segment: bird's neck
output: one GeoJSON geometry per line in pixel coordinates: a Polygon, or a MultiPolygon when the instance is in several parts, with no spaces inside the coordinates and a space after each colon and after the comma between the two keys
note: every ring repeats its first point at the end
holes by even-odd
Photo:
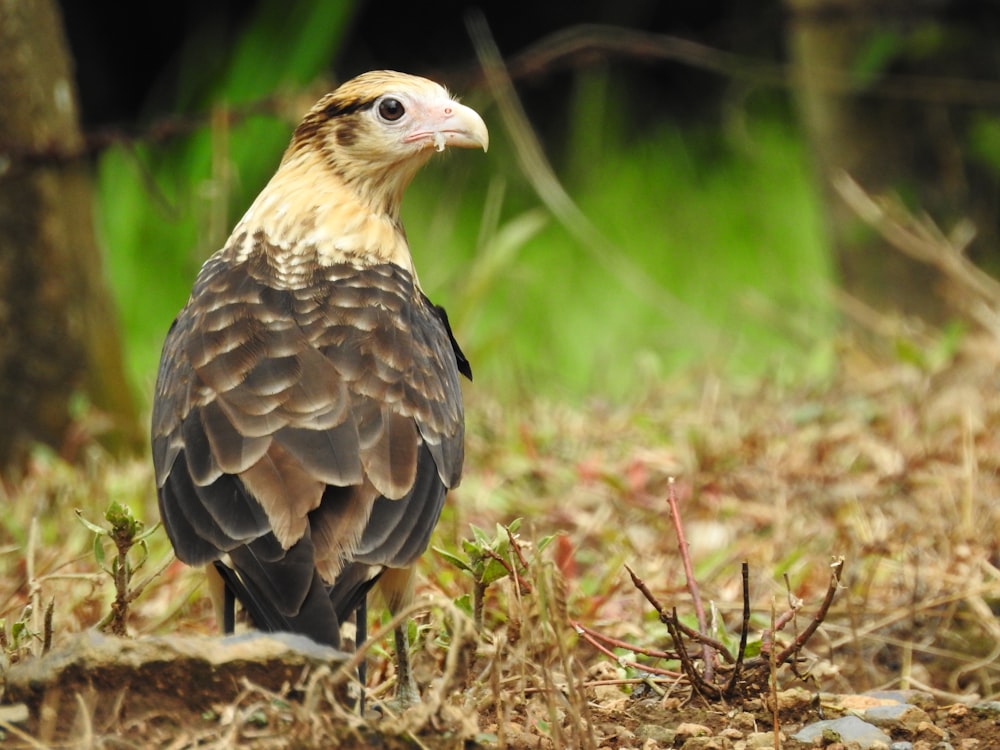
{"type": "Polygon", "coordinates": [[[359,186],[366,184],[334,171],[313,154],[300,152],[291,159],[286,159],[234,229],[232,237],[251,236],[261,231],[278,254],[289,254],[288,262],[300,261],[304,255],[321,264],[349,263],[360,267],[392,262],[415,275],[406,237],[399,216],[399,208],[404,185],[395,185],[390,181],[374,183],[366,189],[359,186]]]}

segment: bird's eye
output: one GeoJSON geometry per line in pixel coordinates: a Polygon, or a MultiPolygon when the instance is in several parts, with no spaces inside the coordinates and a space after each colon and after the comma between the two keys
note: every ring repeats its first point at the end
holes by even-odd
{"type": "Polygon", "coordinates": [[[405,114],[405,109],[403,105],[398,99],[388,97],[381,100],[378,105],[378,114],[384,120],[392,122],[400,119],[405,114]]]}

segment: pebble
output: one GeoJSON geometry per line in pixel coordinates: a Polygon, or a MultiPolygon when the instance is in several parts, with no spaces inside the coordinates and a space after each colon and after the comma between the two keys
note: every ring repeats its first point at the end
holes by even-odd
{"type": "Polygon", "coordinates": [[[637,727],[635,731],[635,735],[637,739],[644,742],[652,740],[666,747],[673,745],[676,733],[675,731],[661,726],[657,724],[644,724],[637,727]]]}
{"type": "Polygon", "coordinates": [[[818,721],[804,727],[791,738],[801,742],[812,743],[819,738],[839,741],[845,744],[855,743],[863,750],[874,747],[876,742],[883,746],[888,746],[892,741],[890,737],[877,727],[853,715],[849,715],[837,719],[818,721]]]}
{"type": "Polygon", "coordinates": [[[747,750],[772,750],[775,746],[774,731],[756,732],[752,733],[747,736],[745,746],[747,750]]]}
{"type": "Polygon", "coordinates": [[[696,736],[687,739],[681,747],[681,750],[732,750],[733,744],[727,739],[722,737],[696,736]]]}
{"type": "Polygon", "coordinates": [[[919,725],[924,722],[930,722],[930,716],[922,709],[910,704],[892,704],[888,705],[875,706],[864,711],[863,716],[865,720],[881,728],[889,730],[900,728],[910,732],[916,731],[919,725]]]}
{"type": "Polygon", "coordinates": [[[702,737],[711,735],[711,730],[709,727],[695,723],[680,723],[675,730],[675,741],[683,742],[687,739],[693,737],[702,737]]]}
{"type": "Polygon", "coordinates": [[[757,721],[755,715],[749,712],[737,712],[730,721],[730,726],[734,728],[745,732],[756,731],[757,725],[757,721]]]}
{"type": "Polygon", "coordinates": [[[901,703],[915,705],[926,710],[931,710],[937,706],[937,702],[933,695],[924,691],[914,690],[874,690],[864,693],[864,695],[882,699],[891,700],[901,703]]]}
{"type": "Polygon", "coordinates": [[[973,705],[972,710],[978,714],[987,717],[995,717],[1000,716],[1000,701],[983,701],[973,705]]]}

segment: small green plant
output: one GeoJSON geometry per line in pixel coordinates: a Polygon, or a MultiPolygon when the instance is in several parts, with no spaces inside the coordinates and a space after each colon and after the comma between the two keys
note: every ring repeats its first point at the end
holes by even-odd
{"type": "Polygon", "coordinates": [[[50,600],[45,610],[42,625],[42,633],[37,633],[32,623],[34,619],[34,608],[32,604],[25,606],[19,618],[8,625],[7,619],[0,619],[0,651],[5,656],[9,663],[14,663],[33,653],[33,645],[41,642],[41,653],[47,653],[51,644],[54,600],[50,600]]]}
{"type": "MultiPolygon", "coordinates": [[[[469,524],[474,538],[462,540],[462,548],[466,557],[435,547],[435,551],[457,568],[470,574],[474,582],[472,613],[477,630],[481,630],[483,622],[483,605],[486,592],[490,585],[506,577],[514,578],[522,591],[529,594],[532,589],[531,584],[523,577],[529,567],[523,553],[524,545],[519,541],[516,533],[522,521],[519,517],[506,526],[498,523],[493,537],[475,525],[469,524]]],[[[537,552],[542,551],[555,536],[551,535],[541,539],[536,545],[537,552]]]]}
{"type": "Polygon", "coordinates": [[[135,518],[128,506],[114,501],[108,507],[104,515],[107,526],[98,525],[86,519],[80,510],[76,511],[78,517],[85,527],[94,533],[93,553],[98,565],[111,576],[114,582],[116,594],[109,613],[98,625],[100,629],[121,636],[126,635],[129,606],[142,592],[159,570],[133,587],[132,582],[135,575],[148,559],[148,547],[146,541],[160,526],[159,522],[144,531],[144,523],[135,518]],[[115,554],[109,567],[106,562],[105,544],[109,540],[114,544],[115,554]]]}

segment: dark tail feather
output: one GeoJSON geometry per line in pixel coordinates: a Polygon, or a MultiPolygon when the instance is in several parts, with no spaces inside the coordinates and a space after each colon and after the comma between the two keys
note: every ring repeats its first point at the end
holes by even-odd
{"type": "Polygon", "coordinates": [[[343,622],[360,607],[365,603],[367,594],[381,575],[381,571],[368,565],[359,563],[350,563],[341,571],[333,585],[328,587],[328,595],[339,621],[343,622]]]}
{"type": "Polygon", "coordinates": [[[270,534],[229,552],[233,568],[220,563],[216,565],[228,588],[240,602],[255,627],[268,632],[289,632],[305,635],[320,643],[340,648],[339,626],[341,620],[331,601],[327,588],[315,568],[314,555],[311,540],[306,536],[287,550],[283,550],[274,536],[270,534]]]}

